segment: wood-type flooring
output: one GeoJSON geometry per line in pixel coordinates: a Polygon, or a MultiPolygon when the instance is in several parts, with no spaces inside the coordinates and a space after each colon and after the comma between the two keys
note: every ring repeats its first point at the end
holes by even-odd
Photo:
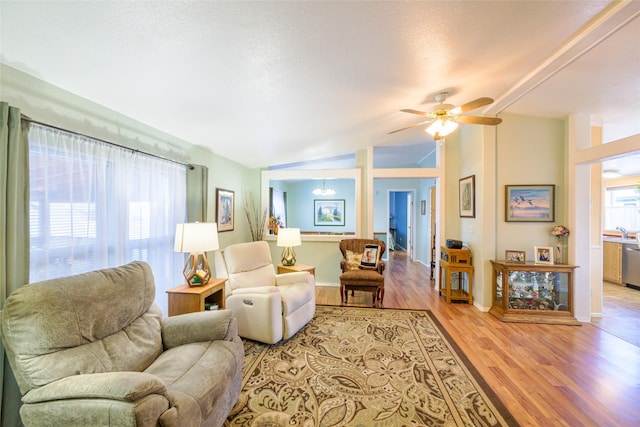
{"type": "MultiPolygon", "coordinates": [[[[411,262],[403,251],[391,251],[385,275],[385,289],[384,306],[388,308],[430,309],[475,367],[522,426],[617,426],[640,426],[640,347],[629,338],[615,332],[615,328],[624,329],[619,322],[636,323],[636,330],[626,335],[637,338],[640,333],[637,325],[640,320],[640,306],[636,311],[616,306],[616,298],[610,299],[605,292],[605,317],[597,321],[576,326],[506,323],[499,320],[492,315],[466,303],[447,303],[439,295],[430,279],[429,268],[420,263],[411,262]],[[614,327],[616,309],[618,321],[614,327]],[[612,319],[607,318],[607,313],[612,313],[612,319]]],[[[339,287],[319,286],[316,288],[317,304],[340,305],[339,287]]],[[[349,304],[370,305],[370,293],[356,292],[355,296],[349,295],[349,304]]],[[[627,300],[637,295],[631,294],[621,300],[627,300]]],[[[640,292],[628,288],[628,292],[640,292]]]]}

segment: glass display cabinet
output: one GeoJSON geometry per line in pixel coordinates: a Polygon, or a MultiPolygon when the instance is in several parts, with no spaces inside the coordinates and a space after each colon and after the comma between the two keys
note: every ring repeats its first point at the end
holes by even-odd
{"type": "Polygon", "coordinates": [[[493,303],[490,312],[502,321],[511,322],[564,324],[571,325],[580,325],[573,315],[573,273],[577,266],[565,264],[551,264],[519,263],[491,260],[493,268],[493,303]]]}

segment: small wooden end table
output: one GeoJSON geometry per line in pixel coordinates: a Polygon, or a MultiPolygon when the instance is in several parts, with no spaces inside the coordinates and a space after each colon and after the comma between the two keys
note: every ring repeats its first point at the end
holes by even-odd
{"type": "Polygon", "coordinates": [[[179,315],[185,313],[196,312],[205,310],[205,303],[217,303],[220,309],[225,309],[225,283],[227,279],[210,278],[206,285],[192,287],[187,284],[183,284],[167,291],[168,295],[168,306],[169,316],[179,315]]]}
{"type": "Polygon", "coordinates": [[[277,264],[277,273],[279,274],[297,272],[308,271],[311,275],[315,276],[315,268],[316,267],[297,263],[291,266],[287,266],[282,264],[277,264]]]}

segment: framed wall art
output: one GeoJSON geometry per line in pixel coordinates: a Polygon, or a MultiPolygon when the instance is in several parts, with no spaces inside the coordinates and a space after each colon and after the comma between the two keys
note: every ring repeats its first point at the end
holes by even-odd
{"type": "Polygon", "coordinates": [[[475,175],[474,175],[459,179],[459,216],[464,217],[475,218],[475,175]]]}
{"type": "Polygon", "coordinates": [[[534,262],[537,264],[553,264],[554,262],[553,247],[540,247],[536,246],[534,249],[534,254],[535,258],[534,262]]]}
{"type": "Polygon", "coordinates": [[[505,222],[554,222],[555,218],[555,185],[505,185],[505,222]]]}
{"type": "Polygon", "coordinates": [[[232,191],[219,188],[216,188],[216,217],[218,232],[230,231],[234,230],[235,208],[235,193],[232,191]]]}
{"type": "Polygon", "coordinates": [[[526,261],[526,254],[524,251],[510,250],[506,250],[505,253],[505,261],[511,263],[525,263],[526,261]]]}
{"type": "Polygon", "coordinates": [[[345,199],[323,199],[321,200],[314,200],[314,226],[345,226],[345,199]]]}

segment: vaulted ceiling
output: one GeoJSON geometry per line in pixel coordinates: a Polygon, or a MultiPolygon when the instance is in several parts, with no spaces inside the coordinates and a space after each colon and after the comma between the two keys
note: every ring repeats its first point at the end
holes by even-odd
{"type": "Polygon", "coordinates": [[[485,95],[497,101],[472,113],[479,115],[511,113],[560,118],[573,113],[592,114],[594,123],[602,124],[605,142],[640,133],[640,1],[514,1],[327,2],[115,1],[25,1],[0,1],[0,58],[1,62],[189,142],[211,148],[216,153],[252,168],[345,155],[366,147],[412,147],[434,143],[421,126],[391,135],[387,132],[419,122],[421,117],[399,112],[402,107],[427,111],[435,105],[434,95],[444,90],[449,92],[448,102],[456,106],[485,95]]]}

